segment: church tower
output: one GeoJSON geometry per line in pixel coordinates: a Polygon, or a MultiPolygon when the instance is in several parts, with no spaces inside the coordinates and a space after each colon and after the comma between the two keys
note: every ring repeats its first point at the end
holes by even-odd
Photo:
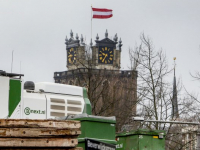
{"type": "Polygon", "coordinates": [[[124,124],[128,124],[132,117],[136,114],[137,94],[137,70],[120,70],[121,66],[122,41],[120,37],[119,41],[116,33],[113,39],[108,38],[108,32],[106,29],[105,37],[100,40],[97,33],[96,39],[94,45],[91,40],[90,45],[85,44],[82,34],[79,40],[79,37],[77,33],[75,39],[72,31],[70,32],[70,36],[69,40],[66,36],[65,42],[66,46],[66,53],[67,59],[66,63],[67,71],[58,72],[54,72],[54,77],[55,83],[68,84],[72,85],[83,86],[88,89],[88,97],[91,103],[93,108],[92,110],[94,115],[107,116],[116,116],[117,120],[118,127],[116,128],[120,129],[124,124]]]}
{"type": "Polygon", "coordinates": [[[109,39],[107,30],[106,29],[105,38],[101,40],[100,41],[97,33],[96,40],[95,39],[96,45],[95,43],[94,47],[91,39],[90,45],[86,45],[84,42],[82,34],[80,40],[78,34],[76,34],[76,38],[73,37],[73,32],[71,31],[69,40],[66,36],[65,42],[66,46],[67,61],[67,65],[68,70],[73,70],[78,68],[82,68],[84,66],[88,66],[88,63],[93,66],[93,69],[103,69],[114,70],[118,70],[120,69],[120,65],[121,51],[122,43],[121,38],[118,45],[118,40],[117,33],[114,37],[113,40],[109,39]]]}

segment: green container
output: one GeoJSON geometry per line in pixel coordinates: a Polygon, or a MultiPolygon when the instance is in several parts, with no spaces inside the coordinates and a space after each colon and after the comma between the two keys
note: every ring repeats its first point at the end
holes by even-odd
{"type": "Polygon", "coordinates": [[[138,129],[140,130],[135,130],[133,131],[120,133],[116,135],[117,143],[116,150],[165,150],[165,131],[161,130],[150,130],[138,129]]]}
{"type": "Polygon", "coordinates": [[[90,115],[84,114],[80,114],[82,115],[77,115],[73,118],[70,118],[74,120],[79,120],[81,123],[81,135],[79,135],[78,139],[79,145],[78,143],[78,147],[83,147],[81,148],[85,149],[85,139],[87,138],[110,144],[112,144],[116,145],[117,143],[115,139],[115,127],[116,121],[115,117],[103,117],[90,115]]]}

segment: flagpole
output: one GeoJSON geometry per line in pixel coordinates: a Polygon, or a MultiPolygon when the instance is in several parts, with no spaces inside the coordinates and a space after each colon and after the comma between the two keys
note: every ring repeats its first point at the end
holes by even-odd
{"type": "Polygon", "coordinates": [[[91,6],[91,40],[92,38],[92,4],[91,6]]]}
{"type": "Polygon", "coordinates": [[[14,49],[12,52],[12,57],[11,68],[11,72],[12,74],[13,62],[13,57],[14,49]]]}

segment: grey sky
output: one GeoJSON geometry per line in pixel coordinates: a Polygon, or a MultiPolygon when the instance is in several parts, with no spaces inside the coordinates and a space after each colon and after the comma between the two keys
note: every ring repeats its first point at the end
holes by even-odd
{"type": "Polygon", "coordinates": [[[71,28],[74,33],[82,34],[86,39],[87,43],[89,43],[91,36],[90,32],[91,28],[91,6],[98,8],[104,8],[113,9],[113,16],[111,19],[97,20],[93,20],[93,40],[98,32],[100,39],[104,38],[105,29],[108,29],[109,37],[113,37],[116,32],[123,42],[122,57],[122,69],[128,69],[129,64],[128,57],[128,51],[129,47],[134,47],[137,42],[139,45],[139,37],[142,32],[151,37],[156,49],[162,48],[166,53],[168,60],[169,66],[173,67],[173,57],[177,57],[177,77],[181,77],[183,84],[191,90],[198,91],[200,83],[193,82],[188,72],[200,71],[199,65],[200,63],[200,0],[110,0],[36,0],[0,0],[0,70],[11,71],[11,58],[12,50],[14,50],[14,59],[13,72],[20,73],[20,60],[21,62],[21,73],[25,74],[25,80],[31,80],[36,82],[41,81],[48,81],[53,82],[53,72],[66,70],[66,53],[64,41],[67,34],[68,38],[71,28]]]}

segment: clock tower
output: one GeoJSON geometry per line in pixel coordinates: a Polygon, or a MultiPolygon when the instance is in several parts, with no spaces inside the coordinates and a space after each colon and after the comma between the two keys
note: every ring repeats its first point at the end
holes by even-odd
{"type": "Polygon", "coordinates": [[[68,70],[73,70],[78,68],[82,68],[89,65],[94,69],[103,69],[114,70],[118,70],[120,69],[120,65],[121,51],[122,43],[121,38],[118,43],[118,39],[117,34],[114,36],[113,40],[109,39],[107,30],[106,29],[105,38],[101,40],[100,41],[97,33],[96,40],[95,39],[96,44],[94,46],[92,43],[92,39],[90,45],[86,45],[83,41],[83,36],[81,35],[80,41],[78,35],[79,34],[76,34],[76,38],[73,37],[73,33],[71,30],[70,35],[70,40],[66,37],[65,41],[66,47],[67,66],[68,70]]]}
{"type": "Polygon", "coordinates": [[[117,33],[114,37],[113,40],[112,40],[108,38],[108,33],[106,29],[105,38],[101,40],[99,40],[99,39],[98,33],[95,41],[96,43],[96,45],[92,47],[93,58],[93,62],[96,66],[96,69],[104,69],[115,70],[119,70],[120,68],[121,49],[122,44],[121,38],[118,44],[117,39],[118,41],[117,33]]]}
{"type": "Polygon", "coordinates": [[[66,46],[66,62],[67,70],[59,72],[54,72],[54,77],[55,83],[67,84],[86,87],[88,96],[93,107],[93,113],[104,116],[108,116],[112,115],[116,116],[117,120],[117,128],[121,129],[122,125],[126,125],[136,113],[137,99],[137,70],[121,70],[121,60],[122,42],[120,37],[119,41],[116,33],[113,39],[109,38],[107,30],[105,31],[105,37],[100,40],[98,34],[93,45],[92,41],[88,45],[84,43],[82,34],[79,40],[79,37],[77,33],[74,39],[73,34],[71,30],[69,40],[66,36],[65,42],[66,46]]]}
{"type": "Polygon", "coordinates": [[[83,36],[81,35],[80,41],[79,38],[78,34],[76,34],[76,38],[73,37],[73,33],[71,29],[70,35],[70,39],[69,40],[66,36],[65,42],[66,46],[66,51],[67,63],[66,67],[67,65],[68,70],[72,70],[74,69],[81,68],[82,65],[80,64],[85,63],[85,43],[83,41],[83,36]]]}

